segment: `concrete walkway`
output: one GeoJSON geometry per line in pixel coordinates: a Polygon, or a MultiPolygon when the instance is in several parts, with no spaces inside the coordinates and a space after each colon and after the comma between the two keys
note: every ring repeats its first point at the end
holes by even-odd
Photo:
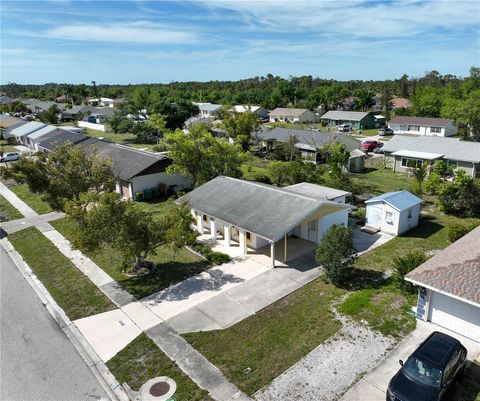
{"type": "MultiPolygon", "coordinates": [[[[37,228],[81,271],[110,299],[121,309],[111,311],[81,319],[74,322],[95,351],[105,361],[111,358],[139,334],[144,331],[170,359],[174,361],[199,387],[208,391],[213,399],[219,401],[231,401],[236,400],[245,401],[250,399],[224,377],[220,370],[212,364],[202,355],[197,351],[174,330],[142,303],[135,299],[90,259],[79,251],[72,249],[70,242],[66,239],[46,221],[39,218],[39,215],[20,199],[2,183],[0,183],[0,193],[26,217],[25,228],[29,224],[37,228]],[[127,327],[129,331],[118,328],[127,327]]],[[[14,223],[10,221],[10,227],[15,227],[14,223]]]]}

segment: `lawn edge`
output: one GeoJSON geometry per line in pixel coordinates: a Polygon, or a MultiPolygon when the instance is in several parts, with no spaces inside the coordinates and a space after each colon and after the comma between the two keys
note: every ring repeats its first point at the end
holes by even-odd
{"type": "Polygon", "coordinates": [[[95,352],[88,342],[58,304],[19,253],[15,249],[8,239],[5,237],[0,240],[0,244],[11,258],[21,274],[33,290],[79,354],[95,377],[99,383],[104,389],[111,400],[120,401],[130,401],[130,398],[124,389],[115,378],[106,365],[95,352]]]}

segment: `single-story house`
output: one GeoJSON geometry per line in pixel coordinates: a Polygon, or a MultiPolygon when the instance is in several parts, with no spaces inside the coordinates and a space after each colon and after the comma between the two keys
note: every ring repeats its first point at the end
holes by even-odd
{"type": "Polygon", "coordinates": [[[68,143],[74,145],[81,142],[86,140],[88,137],[84,135],[69,131],[58,128],[55,128],[54,130],[45,134],[36,140],[35,144],[35,148],[40,151],[53,151],[59,146],[68,143]]]}
{"type": "Polygon", "coordinates": [[[319,121],[319,119],[317,115],[308,109],[292,108],[277,108],[269,113],[269,122],[284,122],[313,123],[319,121]]]}
{"type": "Polygon", "coordinates": [[[247,112],[248,111],[254,113],[260,120],[268,119],[268,111],[262,107],[258,106],[242,105],[235,105],[229,110],[239,113],[247,112]]]}
{"type": "Polygon", "coordinates": [[[452,168],[465,170],[467,174],[475,178],[480,178],[480,142],[461,141],[454,138],[448,138],[428,136],[418,136],[396,135],[383,145],[384,154],[387,164],[392,165],[394,171],[403,172],[407,172],[409,168],[416,167],[426,161],[432,164],[437,160],[443,160],[452,168]]]}
{"type": "Polygon", "coordinates": [[[282,188],[285,190],[300,194],[317,199],[323,199],[334,202],[339,203],[346,204],[346,197],[352,195],[350,192],[345,191],[306,182],[296,184],[292,185],[282,188]]]}
{"type": "Polygon", "coordinates": [[[93,106],[89,105],[76,105],[78,106],[73,106],[72,108],[64,110],[61,115],[62,122],[63,121],[76,121],[80,120],[84,117],[91,114],[96,113],[99,109],[93,106]]]}
{"type": "Polygon", "coordinates": [[[334,127],[344,124],[349,124],[352,128],[357,130],[366,129],[370,129],[377,128],[381,126],[385,123],[385,118],[382,116],[377,117],[370,113],[366,112],[343,111],[333,110],[328,112],[321,116],[321,120],[325,122],[327,126],[334,127]]]}
{"type": "Polygon", "coordinates": [[[123,99],[114,99],[103,97],[99,97],[101,98],[93,98],[88,100],[89,103],[95,106],[108,107],[114,107],[118,105],[123,102],[123,99]]]}
{"type": "Polygon", "coordinates": [[[264,129],[257,133],[257,136],[260,140],[260,145],[270,151],[275,149],[278,143],[288,142],[291,137],[295,136],[297,142],[295,146],[300,152],[302,158],[306,160],[313,161],[317,163],[321,162],[321,155],[319,149],[330,142],[335,141],[345,144],[346,149],[350,152],[351,158],[348,165],[349,171],[356,172],[362,171],[364,167],[365,154],[359,150],[361,144],[360,140],[346,134],[341,133],[325,132],[277,127],[272,129],[264,129]]]}
{"type": "Polygon", "coordinates": [[[0,132],[4,134],[7,139],[8,137],[8,131],[10,131],[19,126],[27,123],[28,121],[22,119],[17,117],[11,116],[7,114],[0,114],[0,132]]]}
{"type": "Polygon", "coordinates": [[[447,137],[456,135],[457,131],[457,128],[453,120],[438,118],[423,117],[401,116],[395,116],[389,123],[390,128],[394,131],[395,134],[410,134],[417,135],[438,136],[447,137]]]}
{"type": "Polygon", "coordinates": [[[421,320],[431,322],[476,341],[480,343],[480,227],[478,227],[435,255],[417,268],[406,275],[405,279],[419,288],[416,312],[416,317],[421,320]]]}
{"type": "Polygon", "coordinates": [[[0,98],[0,105],[9,104],[13,103],[14,101],[14,99],[10,97],[5,95],[1,95],[0,98]]]}
{"type": "Polygon", "coordinates": [[[271,267],[275,267],[275,242],[284,240],[284,262],[288,257],[288,237],[295,236],[314,243],[320,243],[322,238],[333,224],[347,225],[349,205],[328,200],[323,197],[321,188],[317,193],[310,188],[281,188],[255,182],[221,176],[215,178],[178,199],[177,203],[188,203],[196,223],[196,229],[203,235],[207,230],[213,238],[223,237],[226,246],[232,246],[233,241],[237,242],[242,253],[247,254],[247,247],[257,249],[270,246],[271,267]]]}
{"type": "Polygon", "coordinates": [[[30,146],[28,140],[26,136],[35,132],[42,128],[46,127],[46,124],[39,122],[35,121],[31,121],[24,124],[15,125],[15,128],[8,130],[6,134],[7,137],[15,137],[18,143],[26,146],[30,146]]]}
{"type": "Polygon", "coordinates": [[[365,201],[366,207],[366,226],[395,236],[400,235],[417,226],[419,221],[420,207],[422,200],[404,189],[400,191],[390,192],[377,196],[365,201]]]}
{"type": "Polygon", "coordinates": [[[196,117],[203,118],[216,118],[217,114],[217,113],[223,106],[219,104],[205,103],[193,103],[197,105],[200,111],[199,115],[196,117]]]}
{"type": "Polygon", "coordinates": [[[38,144],[42,137],[55,131],[60,131],[60,128],[50,125],[46,125],[46,126],[29,134],[24,137],[24,142],[26,146],[27,146],[31,149],[38,150],[38,144]]]}
{"type": "Polygon", "coordinates": [[[52,101],[47,101],[36,99],[19,99],[20,102],[23,103],[32,114],[35,114],[39,112],[43,112],[48,110],[51,106],[56,105],[61,112],[64,108],[63,104],[52,101]]]}
{"type": "Polygon", "coordinates": [[[178,173],[171,174],[167,174],[166,169],[173,162],[164,154],[156,154],[151,152],[147,152],[127,146],[93,138],[89,138],[85,141],[80,142],[77,146],[81,146],[84,150],[93,149],[99,156],[112,160],[114,173],[117,180],[116,186],[117,192],[121,193],[125,198],[131,198],[136,199],[136,194],[152,188],[163,189],[164,193],[172,187],[183,189],[191,188],[192,184],[190,179],[178,173]]]}

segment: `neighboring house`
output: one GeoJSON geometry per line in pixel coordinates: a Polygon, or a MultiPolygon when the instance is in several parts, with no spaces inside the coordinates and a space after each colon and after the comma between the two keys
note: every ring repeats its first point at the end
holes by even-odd
{"type": "Polygon", "coordinates": [[[424,263],[406,275],[405,279],[418,287],[419,291],[416,315],[418,319],[431,322],[474,340],[480,343],[480,226],[472,231],[432,257],[424,263]]]}
{"type": "Polygon", "coordinates": [[[449,138],[425,136],[415,136],[397,135],[386,142],[383,148],[385,157],[387,164],[392,165],[393,171],[402,172],[407,172],[410,168],[414,168],[426,161],[430,164],[433,164],[435,160],[444,160],[448,166],[454,169],[461,169],[465,170],[467,174],[475,178],[480,178],[480,143],[476,142],[462,141],[453,138],[449,138]]]}
{"type": "Polygon", "coordinates": [[[387,193],[377,196],[365,201],[366,207],[366,226],[370,228],[374,228],[386,233],[397,236],[402,234],[417,226],[419,219],[420,207],[422,200],[405,190],[387,193]]]}
{"type": "Polygon", "coordinates": [[[64,105],[53,101],[47,101],[36,99],[19,99],[20,102],[24,104],[31,113],[34,114],[41,112],[47,111],[51,106],[56,105],[61,112],[64,108],[64,105]]]}
{"type": "Polygon", "coordinates": [[[410,101],[408,99],[400,97],[395,97],[391,99],[391,106],[393,110],[402,109],[408,109],[412,107],[412,105],[410,101]]]}
{"type": "Polygon", "coordinates": [[[42,128],[46,127],[46,124],[39,122],[35,121],[31,121],[24,124],[20,124],[14,128],[10,130],[8,130],[5,136],[10,137],[15,137],[18,143],[29,147],[29,143],[27,135],[34,133],[42,128]]]}
{"type": "Polygon", "coordinates": [[[297,142],[295,146],[300,151],[301,157],[305,160],[312,161],[318,163],[322,162],[322,156],[318,150],[330,142],[335,141],[345,144],[346,149],[351,153],[351,159],[348,165],[349,171],[358,172],[363,170],[365,154],[359,150],[361,143],[359,140],[343,133],[328,133],[317,131],[283,128],[278,127],[271,129],[265,129],[256,134],[260,140],[260,145],[270,151],[274,150],[279,143],[288,142],[291,137],[295,136],[297,142]]]}
{"type": "Polygon", "coordinates": [[[9,104],[11,104],[14,100],[14,99],[8,96],[3,95],[1,96],[0,97],[0,105],[9,104]]]}
{"type": "Polygon", "coordinates": [[[8,138],[8,131],[10,131],[15,128],[19,126],[27,123],[28,121],[22,119],[17,117],[11,116],[7,114],[0,114],[0,132],[5,135],[5,138],[8,138]]]}
{"type": "Polygon", "coordinates": [[[117,192],[121,193],[126,198],[136,198],[136,194],[152,188],[161,189],[163,188],[164,192],[175,187],[178,189],[186,189],[191,187],[192,183],[190,179],[177,173],[171,174],[167,174],[166,169],[173,162],[165,155],[142,151],[134,148],[93,138],[89,138],[85,141],[78,144],[85,150],[92,149],[101,157],[112,160],[114,172],[117,180],[116,187],[117,192]]]}
{"type": "Polygon", "coordinates": [[[268,111],[265,109],[259,106],[241,105],[236,105],[231,108],[230,111],[234,111],[238,113],[242,113],[248,111],[249,111],[255,114],[259,119],[264,120],[268,119],[268,111]]]}
{"type": "Polygon", "coordinates": [[[75,145],[89,138],[87,136],[73,132],[56,128],[56,129],[42,136],[36,140],[35,147],[40,151],[53,151],[59,146],[69,143],[75,145]]]}
{"type": "Polygon", "coordinates": [[[205,103],[193,103],[197,105],[200,111],[199,115],[196,117],[203,119],[208,118],[212,118],[212,119],[217,117],[217,113],[223,106],[219,104],[205,103]]]}
{"type": "Polygon", "coordinates": [[[95,112],[97,112],[97,108],[90,105],[76,105],[78,106],[73,106],[72,108],[64,110],[61,115],[61,120],[64,121],[76,121],[81,120],[84,116],[89,115],[95,112]]]}
{"type": "Polygon", "coordinates": [[[110,107],[111,108],[116,106],[123,102],[123,99],[114,99],[102,97],[98,98],[93,98],[88,100],[88,102],[94,106],[106,107],[110,107]]]}
{"type": "Polygon", "coordinates": [[[314,243],[320,243],[324,235],[333,224],[347,225],[349,205],[328,200],[321,196],[321,188],[318,196],[309,189],[310,195],[305,195],[305,188],[299,188],[299,193],[292,187],[282,188],[228,177],[220,176],[193,190],[176,201],[178,203],[187,202],[195,219],[197,230],[203,235],[207,230],[213,239],[222,236],[226,246],[237,245],[243,254],[247,254],[247,247],[257,249],[270,246],[271,267],[275,267],[275,245],[279,240],[284,242],[284,262],[288,257],[288,237],[295,236],[314,243]]]}
{"type": "Polygon", "coordinates": [[[329,111],[321,116],[321,120],[325,122],[327,126],[334,127],[344,124],[349,124],[352,128],[356,130],[377,128],[384,124],[385,120],[377,117],[370,113],[366,112],[340,111],[329,111]]]}
{"type": "Polygon", "coordinates": [[[453,120],[438,118],[404,116],[396,116],[390,121],[389,125],[395,134],[409,134],[416,135],[439,136],[446,137],[456,135],[457,131],[457,128],[453,120]]]}
{"type": "Polygon", "coordinates": [[[24,141],[25,145],[34,150],[38,150],[38,144],[40,140],[48,134],[49,134],[55,131],[57,132],[61,131],[61,129],[57,127],[50,125],[48,125],[44,127],[29,134],[24,137],[24,141]]]}
{"type": "Polygon", "coordinates": [[[309,123],[313,123],[319,121],[319,119],[317,115],[308,109],[290,108],[277,108],[269,113],[269,122],[278,122],[309,123]]]}
{"type": "Polygon", "coordinates": [[[348,196],[352,194],[349,192],[332,188],[315,184],[304,182],[292,185],[282,188],[285,190],[300,194],[317,199],[323,199],[334,202],[339,203],[345,204],[347,195],[348,196]]]}

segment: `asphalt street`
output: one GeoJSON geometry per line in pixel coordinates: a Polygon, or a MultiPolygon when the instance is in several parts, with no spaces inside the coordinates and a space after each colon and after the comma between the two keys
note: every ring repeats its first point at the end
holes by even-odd
{"type": "Polygon", "coordinates": [[[0,401],[83,401],[108,400],[107,395],[83,360],[18,270],[4,249],[0,247],[0,316],[1,322],[0,337],[0,401]]]}

